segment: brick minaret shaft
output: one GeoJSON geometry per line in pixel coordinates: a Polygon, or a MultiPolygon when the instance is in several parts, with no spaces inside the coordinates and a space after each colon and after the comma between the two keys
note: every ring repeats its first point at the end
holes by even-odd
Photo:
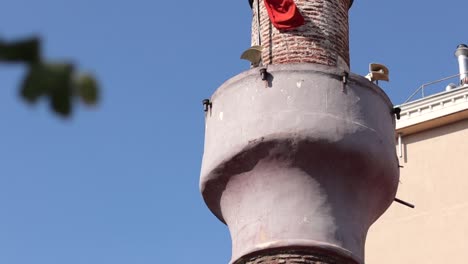
{"type": "Polygon", "coordinates": [[[270,22],[263,1],[253,0],[252,44],[258,45],[257,16],[257,2],[260,6],[261,45],[264,67],[254,67],[228,80],[212,95],[205,108],[205,144],[200,179],[200,190],[208,207],[217,218],[228,226],[232,241],[232,253],[231,264],[363,264],[366,235],[370,226],[387,209],[394,199],[399,179],[399,170],[395,147],[395,121],[392,112],[393,106],[386,94],[376,85],[365,78],[349,72],[348,13],[352,0],[294,0],[305,21],[304,25],[292,31],[278,31],[270,22]]]}
{"type": "Polygon", "coordinates": [[[260,5],[260,19],[261,37],[260,42],[264,48],[262,54],[264,64],[314,63],[331,66],[337,66],[349,70],[350,61],[349,56],[349,34],[348,11],[353,1],[349,0],[318,0],[314,1],[306,0],[296,0],[295,2],[304,18],[306,24],[294,30],[286,31],[281,31],[275,28],[270,22],[263,0],[254,0],[253,7],[252,34],[252,45],[259,45],[257,5],[260,5]]]}

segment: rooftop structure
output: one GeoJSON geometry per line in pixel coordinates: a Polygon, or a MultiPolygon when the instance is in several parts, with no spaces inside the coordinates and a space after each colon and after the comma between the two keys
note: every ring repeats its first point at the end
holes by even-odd
{"type": "MultiPolygon", "coordinates": [[[[417,205],[414,211],[394,204],[376,224],[371,228],[366,249],[366,263],[373,264],[399,263],[403,264],[422,263],[465,263],[468,256],[467,237],[468,231],[468,205],[466,198],[468,183],[468,87],[466,76],[466,45],[459,45],[456,52],[459,63],[460,73],[454,76],[459,78],[459,85],[449,84],[445,91],[401,104],[401,119],[396,122],[397,151],[402,168],[398,196],[408,200],[417,205]]],[[[439,80],[431,83],[441,85],[439,80]]]]}

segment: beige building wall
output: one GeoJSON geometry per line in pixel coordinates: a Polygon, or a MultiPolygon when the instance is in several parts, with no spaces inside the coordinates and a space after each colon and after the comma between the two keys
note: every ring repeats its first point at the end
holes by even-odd
{"type": "Polygon", "coordinates": [[[440,127],[432,127],[440,124],[435,120],[424,122],[424,130],[402,137],[402,150],[400,164],[405,167],[400,169],[401,176],[397,198],[407,201],[416,205],[415,210],[394,202],[388,211],[369,229],[366,247],[366,264],[426,264],[437,263],[464,264],[468,263],[468,118],[454,123],[445,124],[440,127]]]}

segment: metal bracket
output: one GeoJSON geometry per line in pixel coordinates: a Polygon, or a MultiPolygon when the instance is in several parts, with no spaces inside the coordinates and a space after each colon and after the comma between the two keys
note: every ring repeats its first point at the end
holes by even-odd
{"type": "Polygon", "coordinates": [[[259,70],[262,82],[263,80],[265,84],[265,88],[269,87],[268,86],[268,76],[269,72],[268,74],[267,69],[266,67],[261,67],[259,70]]]}
{"type": "Polygon", "coordinates": [[[260,73],[261,79],[264,81],[268,80],[267,79],[267,77],[268,73],[266,68],[262,67],[262,69],[261,67],[259,71],[260,73]]]}
{"type": "Polygon", "coordinates": [[[210,110],[212,106],[212,102],[208,99],[204,99],[202,102],[204,109],[205,114],[207,112],[209,111],[207,110],[210,110]]]}
{"type": "Polygon", "coordinates": [[[348,83],[349,76],[349,73],[345,71],[344,73],[343,71],[342,81],[343,85],[342,89],[344,92],[346,88],[346,84],[348,83]]]}
{"type": "Polygon", "coordinates": [[[397,107],[396,107],[392,109],[392,114],[396,115],[397,120],[399,120],[401,116],[400,114],[401,112],[401,108],[397,107]]]}

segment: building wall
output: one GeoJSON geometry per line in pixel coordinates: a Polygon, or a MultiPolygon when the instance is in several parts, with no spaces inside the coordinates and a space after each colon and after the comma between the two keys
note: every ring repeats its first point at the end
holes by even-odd
{"type": "Polygon", "coordinates": [[[403,156],[400,160],[400,165],[405,167],[401,169],[400,186],[396,197],[417,205],[414,210],[394,202],[388,211],[369,229],[366,247],[366,264],[391,264],[442,263],[459,264],[468,263],[468,120],[461,121],[415,134],[403,137],[403,156]]]}

